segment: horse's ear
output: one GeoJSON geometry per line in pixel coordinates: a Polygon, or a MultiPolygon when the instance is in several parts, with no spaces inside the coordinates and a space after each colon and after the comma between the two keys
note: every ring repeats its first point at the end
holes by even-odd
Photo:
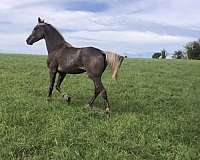
{"type": "Polygon", "coordinates": [[[43,21],[39,16],[38,18],[38,23],[44,23],[44,19],[43,21]]]}

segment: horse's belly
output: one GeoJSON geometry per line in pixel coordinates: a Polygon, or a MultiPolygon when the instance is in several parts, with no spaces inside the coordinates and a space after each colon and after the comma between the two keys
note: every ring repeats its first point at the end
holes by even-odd
{"type": "Polygon", "coordinates": [[[66,68],[59,66],[58,67],[58,72],[72,74],[79,74],[85,72],[85,70],[81,68],[72,67],[66,68]]]}
{"type": "Polygon", "coordinates": [[[71,70],[66,73],[73,74],[77,74],[84,73],[86,71],[83,69],[73,69],[75,70],[71,70]]]}
{"type": "Polygon", "coordinates": [[[58,66],[57,70],[59,71],[57,72],[62,72],[70,74],[79,74],[85,72],[85,68],[79,65],[77,62],[73,61],[71,61],[64,63],[60,63],[58,66]]]}

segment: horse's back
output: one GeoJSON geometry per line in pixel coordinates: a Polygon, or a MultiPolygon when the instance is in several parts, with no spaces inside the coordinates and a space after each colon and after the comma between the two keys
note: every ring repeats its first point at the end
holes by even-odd
{"type": "Polygon", "coordinates": [[[101,50],[97,48],[93,47],[83,47],[85,48],[80,48],[83,55],[88,56],[90,57],[91,55],[91,57],[96,56],[104,57],[105,55],[104,51],[101,50]]]}

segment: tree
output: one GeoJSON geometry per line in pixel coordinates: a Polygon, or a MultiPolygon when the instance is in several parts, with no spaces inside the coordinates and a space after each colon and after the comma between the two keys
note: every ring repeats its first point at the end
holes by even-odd
{"type": "Polygon", "coordinates": [[[200,60],[200,38],[199,40],[187,43],[185,46],[186,52],[189,60],[190,59],[196,59],[200,60]]]}
{"type": "Polygon", "coordinates": [[[185,53],[181,50],[178,50],[174,52],[173,56],[177,59],[183,59],[185,57],[185,53]]]}

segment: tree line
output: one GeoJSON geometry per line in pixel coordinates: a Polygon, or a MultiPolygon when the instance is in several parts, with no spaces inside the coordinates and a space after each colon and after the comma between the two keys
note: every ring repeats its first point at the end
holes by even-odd
{"type": "MultiPolygon", "coordinates": [[[[198,39],[198,40],[190,42],[189,42],[183,47],[185,48],[181,50],[181,49],[174,51],[173,55],[172,53],[172,58],[179,59],[193,59],[200,60],[200,39],[198,39]]],[[[166,50],[164,49],[163,49],[159,52],[157,52],[152,55],[152,58],[160,59],[164,59],[166,58],[168,54],[166,50]]]]}

